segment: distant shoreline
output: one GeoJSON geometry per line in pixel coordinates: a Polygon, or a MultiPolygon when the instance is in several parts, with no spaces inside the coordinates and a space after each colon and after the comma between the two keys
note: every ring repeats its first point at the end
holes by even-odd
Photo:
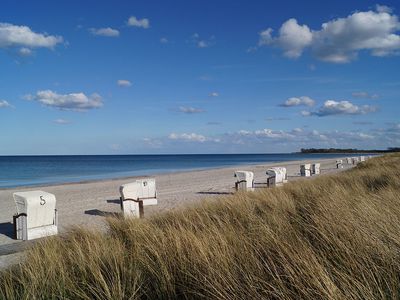
{"type": "Polygon", "coordinates": [[[251,165],[277,163],[282,163],[299,160],[310,159],[332,159],[343,156],[339,154],[324,153],[311,155],[300,153],[298,154],[221,155],[194,155],[156,156],[156,160],[151,157],[123,156],[95,156],[75,157],[71,156],[49,157],[13,157],[10,161],[4,157],[0,157],[0,190],[8,190],[16,188],[30,188],[44,186],[51,186],[67,184],[94,182],[103,182],[107,180],[112,180],[186,172],[230,167],[241,168],[246,165],[251,165]],[[25,178],[20,178],[22,173],[25,178]]]}
{"type": "Polygon", "coordinates": [[[372,154],[387,153],[391,153],[400,152],[400,148],[398,147],[392,147],[394,148],[389,148],[385,150],[373,149],[375,150],[354,149],[350,149],[328,148],[302,148],[300,151],[295,153],[302,154],[372,154]]]}

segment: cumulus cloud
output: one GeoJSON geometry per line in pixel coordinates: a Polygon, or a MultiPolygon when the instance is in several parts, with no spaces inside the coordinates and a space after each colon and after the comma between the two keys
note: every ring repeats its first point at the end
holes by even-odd
{"type": "Polygon", "coordinates": [[[179,111],[186,114],[190,114],[201,113],[205,111],[202,109],[190,107],[185,107],[181,106],[180,108],[179,106],[179,111]]]}
{"type": "Polygon", "coordinates": [[[121,34],[120,33],[118,30],[108,27],[106,28],[90,28],[89,31],[91,33],[94,35],[98,36],[113,37],[117,37],[121,34]]]}
{"type": "Polygon", "coordinates": [[[161,37],[163,38],[160,38],[160,43],[165,44],[166,44],[170,41],[165,37],[161,37]]]}
{"type": "Polygon", "coordinates": [[[21,56],[28,57],[26,56],[31,56],[33,53],[31,49],[24,47],[23,47],[18,50],[18,54],[21,56]]]}
{"type": "Polygon", "coordinates": [[[377,4],[376,7],[376,11],[382,13],[382,12],[385,13],[389,13],[389,14],[393,12],[392,8],[388,7],[389,6],[377,4]]]}
{"type": "Polygon", "coordinates": [[[172,133],[168,136],[169,139],[174,140],[180,140],[192,142],[198,142],[202,143],[208,140],[209,139],[204,136],[199,134],[193,133],[184,133],[180,134],[172,133]]]}
{"type": "Polygon", "coordinates": [[[117,85],[121,87],[129,87],[133,84],[128,80],[121,79],[117,81],[117,85]]]}
{"type": "Polygon", "coordinates": [[[326,116],[335,115],[361,115],[371,113],[377,111],[377,107],[368,105],[358,106],[348,101],[342,101],[328,100],[315,112],[307,112],[303,111],[302,114],[304,116],[308,116],[313,115],[322,117],[326,116]]]}
{"type": "MultiPolygon", "coordinates": [[[[253,130],[242,129],[235,132],[229,132],[208,136],[197,133],[173,133],[155,140],[161,142],[163,150],[172,149],[191,149],[198,152],[199,151],[213,149],[217,151],[230,151],[239,152],[260,151],[263,149],[269,149],[274,152],[291,151],[295,151],[301,148],[327,148],[331,147],[342,148],[383,148],[400,144],[400,123],[395,123],[386,128],[374,129],[367,126],[361,130],[331,130],[321,131],[313,129],[299,128],[295,128],[288,130],[280,130],[268,128],[253,130]]],[[[153,139],[148,139],[152,143],[153,139]]]]}
{"type": "Polygon", "coordinates": [[[353,92],[352,95],[354,98],[374,99],[378,99],[379,97],[379,95],[377,94],[371,94],[367,92],[363,92],[362,91],[358,92],[353,92]]]}
{"type": "Polygon", "coordinates": [[[303,110],[303,111],[300,112],[301,115],[305,117],[310,116],[311,116],[312,113],[308,111],[303,110]]]}
{"type": "Polygon", "coordinates": [[[7,108],[12,107],[10,103],[8,101],[4,100],[0,100],[0,109],[3,108],[7,108]]]}
{"type": "Polygon", "coordinates": [[[308,106],[310,107],[315,105],[315,100],[314,100],[307,96],[302,96],[300,97],[293,97],[289,98],[283,103],[279,106],[287,107],[302,106],[308,106]]]}
{"type": "Polygon", "coordinates": [[[273,29],[269,28],[261,32],[260,33],[259,46],[268,45],[273,45],[282,48],[284,52],[284,55],[290,58],[298,58],[302,53],[305,47],[309,46],[312,41],[313,35],[311,31],[307,25],[299,25],[296,19],[292,18],[285,22],[280,28],[278,37],[272,37],[273,29]]]}
{"type": "Polygon", "coordinates": [[[59,43],[63,43],[63,38],[59,36],[55,36],[44,33],[37,33],[33,31],[27,26],[20,26],[7,23],[0,23],[0,48],[14,47],[37,48],[48,48],[52,49],[59,43]]]}
{"type": "Polygon", "coordinates": [[[362,132],[357,132],[349,131],[345,132],[336,130],[321,132],[317,130],[307,130],[300,128],[295,128],[291,130],[283,130],[263,129],[251,131],[241,130],[233,134],[227,135],[225,140],[221,141],[238,144],[265,144],[269,143],[285,145],[286,146],[291,145],[295,145],[295,147],[299,147],[303,145],[310,147],[317,145],[326,145],[326,146],[351,144],[355,142],[363,142],[372,140],[375,136],[374,135],[362,132]]]}
{"type": "Polygon", "coordinates": [[[81,92],[79,93],[59,94],[50,90],[42,90],[33,95],[28,95],[24,98],[28,100],[33,100],[38,102],[45,106],[52,107],[62,110],[79,111],[86,111],[92,109],[99,108],[103,106],[103,102],[101,96],[97,94],[92,94],[90,97],[81,92]]]}
{"type": "Polygon", "coordinates": [[[196,45],[199,48],[206,48],[211,46],[214,45],[215,41],[215,37],[213,36],[212,36],[208,39],[204,39],[199,37],[201,36],[197,33],[196,33],[192,35],[191,39],[192,43],[196,45]]]}
{"type": "Polygon", "coordinates": [[[142,28],[146,29],[150,27],[150,23],[149,19],[145,18],[141,19],[136,18],[135,16],[132,16],[128,19],[127,24],[130,26],[142,28]]]}
{"type": "Polygon", "coordinates": [[[219,93],[217,92],[211,92],[209,95],[209,97],[218,97],[219,95],[219,93]]]}
{"type": "Polygon", "coordinates": [[[60,119],[55,119],[53,122],[60,125],[64,125],[72,123],[70,121],[65,119],[59,118],[60,119]]]}
{"type": "Polygon", "coordinates": [[[151,148],[161,148],[163,146],[163,142],[159,139],[150,138],[146,137],[147,138],[143,138],[143,140],[142,140],[145,145],[151,148]]]}
{"type": "Polygon", "coordinates": [[[400,23],[397,16],[392,14],[392,11],[387,6],[377,6],[375,11],[356,12],[344,18],[335,19],[322,24],[320,30],[312,30],[306,25],[299,25],[296,19],[290,19],[282,24],[278,34],[274,37],[272,35],[273,30],[269,28],[261,32],[259,38],[259,45],[275,46],[282,49],[284,55],[290,58],[298,58],[308,48],[310,48],[314,56],[323,61],[334,63],[346,63],[355,59],[360,51],[366,51],[375,56],[386,56],[400,53],[400,35],[396,33],[400,30],[400,23]]]}

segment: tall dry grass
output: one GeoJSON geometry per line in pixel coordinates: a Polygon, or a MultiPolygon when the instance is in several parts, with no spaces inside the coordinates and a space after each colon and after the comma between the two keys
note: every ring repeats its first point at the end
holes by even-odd
{"type": "Polygon", "coordinates": [[[108,219],[109,230],[107,234],[76,228],[68,234],[43,241],[28,252],[26,261],[0,274],[0,298],[7,299],[134,299],[140,298],[163,299],[175,298],[246,299],[399,299],[400,292],[400,155],[387,155],[361,164],[354,169],[338,174],[290,183],[282,188],[268,189],[253,193],[239,193],[233,196],[205,201],[195,207],[173,211],[143,220],[108,219]]]}

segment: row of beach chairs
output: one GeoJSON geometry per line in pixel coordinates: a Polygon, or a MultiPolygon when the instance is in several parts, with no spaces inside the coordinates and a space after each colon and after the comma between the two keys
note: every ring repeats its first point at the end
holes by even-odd
{"type": "MultiPolygon", "coordinates": [[[[17,213],[13,216],[14,232],[15,238],[21,240],[30,240],[46,236],[54,235],[58,233],[58,215],[56,207],[56,198],[53,194],[43,191],[29,191],[25,192],[17,192],[12,195],[16,204],[17,213]]],[[[143,217],[144,213],[144,206],[157,205],[157,195],[155,179],[149,178],[139,179],[127,184],[121,185],[119,190],[121,195],[120,200],[121,209],[125,217],[143,217]]]]}
{"type": "MultiPolygon", "coordinates": [[[[46,236],[54,235],[58,233],[58,220],[55,195],[44,191],[27,191],[13,193],[14,200],[16,204],[17,213],[13,217],[14,230],[16,239],[25,240],[30,240],[46,236]]],[[[144,179],[138,179],[132,182],[119,186],[121,211],[125,217],[134,217],[139,218],[144,216],[144,206],[156,205],[158,204],[155,178],[146,178],[144,179]]],[[[285,167],[272,167],[266,171],[268,187],[280,186],[284,184],[288,181],[287,171],[285,167]]],[[[235,190],[254,191],[254,173],[249,171],[237,171],[233,173],[236,180],[235,185],[235,190]]],[[[300,164],[300,176],[307,177],[320,174],[320,163],[300,164]]],[[[346,158],[347,164],[356,164],[370,157],[359,157],[346,158]]],[[[343,168],[343,160],[337,160],[336,163],[337,168],[343,168]]]]}

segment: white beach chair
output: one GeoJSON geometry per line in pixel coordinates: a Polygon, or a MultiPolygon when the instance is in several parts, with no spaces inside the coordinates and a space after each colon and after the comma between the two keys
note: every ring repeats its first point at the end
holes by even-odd
{"type": "Polygon", "coordinates": [[[311,172],[313,175],[317,175],[320,174],[320,163],[316,163],[312,164],[311,168],[311,172]]]}
{"type": "Polygon", "coordinates": [[[253,172],[247,171],[235,171],[234,176],[236,178],[235,187],[236,190],[245,190],[254,191],[254,176],[253,172]]]}
{"type": "Polygon", "coordinates": [[[300,175],[303,177],[310,177],[311,175],[311,164],[303,164],[301,165],[300,166],[300,175]]]}
{"type": "Polygon", "coordinates": [[[360,162],[364,162],[366,159],[366,157],[364,156],[360,156],[359,158],[360,162]]]}
{"type": "Polygon", "coordinates": [[[282,167],[272,167],[266,171],[267,179],[267,183],[268,187],[278,186],[282,185],[287,182],[287,173],[286,168],[282,167]]]}
{"type": "Polygon", "coordinates": [[[357,157],[352,157],[352,164],[355,165],[359,162],[359,158],[357,157]]]}
{"type": "Polygon", "coordinates": [[[279,167],[281,170],[283,176],[282,183],[286,183],[288,182],[287,169],[284,167],[279,167]]]}
{"type": "Polygon", "coordinates": [[[16,206],[17,213],[13,217],[14,230],[16,239],[25,240],[29,240],[54,235],[58,233],[57,224],[58,223],[56,205],[56,197],[52,194],[42,191],[29,191],[27,192],[17,192],[13,194],[13,196],[16,206]]]}
{"type": "Polygon", "coordinates": [[[144,206],[155,205],[158,203],[157,198],[156,186],[155,179],[149,178],[144,179],[139,179],[131,183],[125,184],[120,187],[120,196],[121,209],[125,217],[137,217],[139,218],[144,216],[144,206]]]}
{"type": "Polygon", "coordinates": [[[352,158],[348,157],[346,159],[347,164],[352,164],[352,158]]]}
{"type": "Polygon", "coordinates": [[[336,168],[338,169],[343,168],[343,160],[339,159],[341,160],[336,160],[336,168]]]}

